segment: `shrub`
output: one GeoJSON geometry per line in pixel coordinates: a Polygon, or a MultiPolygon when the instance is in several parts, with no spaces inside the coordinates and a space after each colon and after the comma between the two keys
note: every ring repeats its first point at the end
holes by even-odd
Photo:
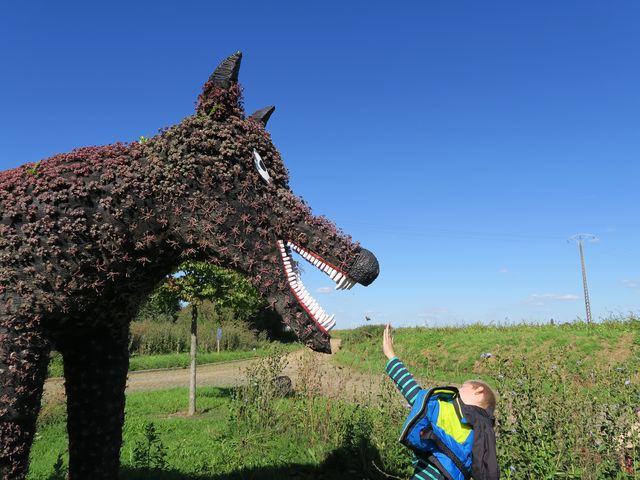
{"type": "MultiPolygon", "coordinates": [[[[217,347],[216,342],[217,328],[222,326],[223,334],[220,346],[222,350],[249,350],[260,347],[267,341],[266,334],[253,329],[246,321],[235,319],[230,310],[216,310],[206,301],[199,309],[198,328],[198,349],[202,352],[215,352],[217,347]]],[[[160,322],[148,320],[132,322],[129,344],[129,350],[131,354],[141,355],[189,352],[190,346],[191,308],[185,308],[180,313],[176,322],[160,322]]]]}

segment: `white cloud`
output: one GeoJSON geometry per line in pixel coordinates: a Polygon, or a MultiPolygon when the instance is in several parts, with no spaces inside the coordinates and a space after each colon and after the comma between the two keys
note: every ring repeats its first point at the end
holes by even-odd
{"type": "Polygon", "coordinates": [[[640,284],[637,282],[638,281],[625,279],[626,280],[622,280],[622,283],[628,288],[636,290],[636,289],[640,289],[640,284]]]}
{"type": "Polygon", "coordinates": [[[535,293],[530,295],[525,299],[525,303],[532,305],[539,306],[543,305],[550,302],[567,301],[575,301],[579,299],[578,295],[568,294],[563,294],[549,293],[539,294],[535,293]]]}
{"type": "Polygon", "coordinates": [[[507,268],[503,267],[504,268],[500,268],[498,271],[499,274],[505,274],[509,273],[509,270],[507,268]]]}
{"type": "Polygon", "coordinates": [[[332,292],[334,290],[330,287],[320,287],[316,289],[317,294],[318,293],[324,294],[328,294],[332,292]]]}

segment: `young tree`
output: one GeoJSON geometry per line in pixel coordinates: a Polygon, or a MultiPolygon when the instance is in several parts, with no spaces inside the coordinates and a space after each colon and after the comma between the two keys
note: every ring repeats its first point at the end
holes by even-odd
{"type": "Polygon", "coordinates": [[[253,315],[263,306],[264,302],[250,284],[239,274],[205,262],[188,261],[180,265],[177,274],[167,279],[165,283],[160,286],[157,294],[159,298],[169,302],[174,298],[189,303],[191,307],[191,367],[188,415],[194,415],[196,406],[196,370],[197,348],[197,329],[198,309],[204,300],[210,300],[215,306],[230,308],[235,315],[247,318],[253,315]]]}

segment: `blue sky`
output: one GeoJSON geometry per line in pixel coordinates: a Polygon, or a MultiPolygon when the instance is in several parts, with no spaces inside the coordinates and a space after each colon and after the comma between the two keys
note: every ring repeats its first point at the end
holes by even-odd
{"type": "Polygon", "coordinates": [[[339,328],[364,324],[364,316],[396,325],[440,325],[475,322],[568,321],[585,316],[578,249],[566,239],[579,232],[594,233],[600,240],[584,248],[594,318],[640,311],[640,226],[637,220],[640,137],[640,3],[635,1],[437,2],[196,2],[166,2],[4,2],[0,8],[0,169],[11,168],[81,146],[134,140],[191,115],[202,85],[220,60],[239,49],[244,55],[240,76],[248,112],[273,103],[278,107],[268,126],[290,172],[292,188],[319,214],[325,214],[379,257],[382,274],[373,285],[335,293],[328,280],[306,267],[305,282],[328,312],[336,313],[339,328]]]}

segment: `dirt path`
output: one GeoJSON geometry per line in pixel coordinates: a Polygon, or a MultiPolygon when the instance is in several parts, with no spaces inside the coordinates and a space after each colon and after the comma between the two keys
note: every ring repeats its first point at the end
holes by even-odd
{"type": "MultiPolygon", "coordinates": [[[[361,401],[368,400],[373,401],[381,391],[382,375],[367,375],[334,363],[331,355],[312,352],[306,348],[287,354],[287,366],[283,373],[292,379],[294,388],[300,388],[304,382],[307,387],[325,396],[361,401]]],[[[217,387],[236,386],[247,382],[243,371],[260,359],[253,359],[198,366],[197,371],[197,386],[213,386],[217,387]]],[[[126,392],[167,389],[177,387],[187,387],[189,383],[189,369],[164,370],[129,372],[126,392]]],[[[44,399],[51,397],[59,397],[64,395],[63,378],[53,378],[46,381],[45,386],[44,399]]],[[[340,345],[340,339],[333,339],[331,351],[336,352],[340,345]]]]}

